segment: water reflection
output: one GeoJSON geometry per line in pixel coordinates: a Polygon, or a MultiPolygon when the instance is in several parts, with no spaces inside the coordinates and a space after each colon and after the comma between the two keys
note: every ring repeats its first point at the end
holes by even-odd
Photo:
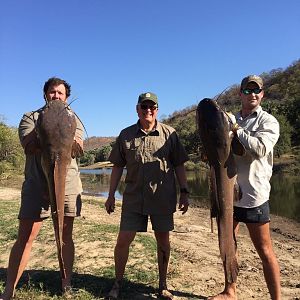
{"type": "MultiPolygon", "coordinates": [[[[283,216],[294,219],[300,222],[300,181],[287,176],[273,175],[271,182],[272,189],[271,190],[270,203],[271,213],[276,215],[283,216]]],[[[100,169],[95,170],[80,170],[83,186],[84,193],[93,195],[107,197],[109,188],[111,169],[100,169]]],[[[209,207],[208,175],[206,171],[201,170],[196,172],[192,171],[187,172],[187,177],[190,193],[190,197],[192,204],[203,207],[209,207]]],[[[126,170],[124,170],[119,186],[115,195],[117,199],[121,199],[125,188],[124,178],[125,179],[126,170]]]]}
{"type": "Polygon", "coordinates": [[[276,215],[285,216],[296,220],[300,223],[300,200],[299,202],[300,194],[300,190],[299,179],[291,178],[287,176],[279,175],[273,175],[271,182],[271,189],[270,204],[271,212],[276,215]]]}
{"type": "MultiPolygon", "coordinates": [[[[88,170],[80,170],[82,183],[83,187],[83,194],[91,195],[95,196],[108,197],[110,179],[111,169],[107,169],[103,168],[104,169],[88,170]]],[[[124,171],[119,185],[115,194],[116,199],[121,199],[125,188],[125,184],[124,182],[125,178],[124,171]]]]}
{"type": "Polygon", "coordinates": [[[191,171],[187,171],[187,177],[188,185],[190,192],[190,197],[192,204],[197,205],[208,208],[209,207],[209,203],[208,201],[209,197],[208,184],[208,179],[207,172],[202,170],[203,171],[196,171],[198,172],[191,171]]]}

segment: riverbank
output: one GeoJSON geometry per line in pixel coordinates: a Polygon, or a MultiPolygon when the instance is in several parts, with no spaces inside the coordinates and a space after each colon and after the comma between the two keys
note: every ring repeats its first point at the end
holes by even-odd
{"type": "MultiPolygon", "coordinates": [[[[300,173],[300,163],[297,158],[297,154],[285,154],[279,157],[274,158],[273,172],[274,174],[278,173],[282,173],[287,174],[291,176],[298,176],[300,173]]],[[[98,162],[91,165],[78,167],[81,169],[92,169],[90,170],[105,168],[112,168],[113,164],[109,161],[105,161],[103,162],[98,162]]],[[[191,171],[192,170],[196,170],[208,168],[208,165],[202,162],[192,163],[194,162],[189,162],[188,167],[187,169],[191,171]]]]}
{"type": "Polygon", "coordinates": [[[113,164],[109,161],[106,161],[102,162],[98,162],[91,165],[85,166],[80,166],[79,169],[95,169],[108,168],[112,168],[113,166],[113,164]]]}
{"type": "MultiPolygon", "coordinates": [[[[168,277],[169,287],[178,299],[203,299],[222,290],[223,282],[222,264],[219,255],[217,232],[211,234],[209,215],[209,210],[200,208],[190,208],[186,215],[175,213],[175,229],[171,234],[172,252],[168,277]]],[[[83,196],[83,204],[82,217],[75,220],[74,235],[76,250],[76,258],[74,268],[74,285],[78,292],[74,299],[103,299],[113,280],[113,251],[116,240],[120,215],[120,203],[117,204],[116,212],[110,215],[105,212],[103,203],[105,199],[83,196]]],[[[58,275],[57,268],[54,239],[52,233],[52,224],[49,219],[45,224],[40,236],[35,243],[28,269],[32,270],[22,279],[25,285],[17,295],[17,299],[64,299],[56,296],[58,275]],[[50,292],[50,296],[39,298],[42,290],[43,295],[50,292]],[[31,295],[33,289],[35,294],[31,295]]],[[[272,216],[271,231],[274,248],[279,261],[281,272],[282,299],[300,299],[300,224],[284,218],[272,216]]],[[[155,290],[157,286],[157,276],[155,246],[152,229],[146,234],[138,234],[135,241],[132,245],[126,273],[126,280],[124,287],[123,299],[156,299],[155,290]]],[[[269,299],[267,289],[264,281],[261,263],[250,240],[245,226],[241,226],[238,242],[240,273],[238,279],[238,299],[269,299]]],[[[17,227],[16,219],[21,189],[2,187],[0,189],[0,211],[6,213],[0,228],[4,238],[0,239],[0,292],[4,281],[9,252],[14,240],[17,227]]]]}

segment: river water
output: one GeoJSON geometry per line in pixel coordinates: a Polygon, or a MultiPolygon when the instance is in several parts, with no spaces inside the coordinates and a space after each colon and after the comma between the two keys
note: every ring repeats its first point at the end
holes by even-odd
{"type": "MultiPolygon", "coordinates": [[[[271,186],[272,186],[270,198],[270,205],[271,213],[277,215],[286,217],[300,222],[300,179],[291,178],[290,176],[274,174],[271,179],[271,186]]],[[[109,188],[111,169],[82,170],[80,169],[83,186],[84,194],[89,194],[97,196],[107,197],[109,188]]],[[[206,172],[200,171],[187,171],[188,186],[190,191],[190,199],[193,205],[209,208],[209,204],[208,177],[206,172]]],[[[125,185],[124,180],[126,175],[123,174],[119,186],[116,193],[116,198],[121,200],[125,185]]]]}

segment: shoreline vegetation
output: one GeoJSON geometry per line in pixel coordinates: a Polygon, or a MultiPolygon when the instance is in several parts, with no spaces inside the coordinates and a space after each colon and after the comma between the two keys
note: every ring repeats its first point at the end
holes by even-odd
{"type": "MultiPolygon", "coordinates": [[[[300,162],[298,158],[297,154],[293,154],[289,153],[287,154],[282,155],[278,158],[276,157],[274,158],[273,171],[274,174],[278,173],[282,173],[287,174],[290,176],[298,176],[300,173],[300,162]]],[[[94,170],[98,169],[107,168],[112,168],[113,164],[109,161],[105,161],[101,162],[98,162],[90,165],[84,166],[79,166],[79,169],[85,170],[86,169],[94,170]]],[[[194,162],[190,161],[186,163],[186,169],[189,171],[196,171],[202,169],[207,169],[208,165],[202,161],[196,162],[194,162]]]]}
{"type": "MultiPolygon", "coordinates": [[[[204,299],[221,291],[223,287],[223,273],[222,264],[219,254],[217,231],[211,232],[209,214],[209,210],[197,207],[191,207],[185,216],[178,212],[174,214],[175,228],[171,235],[171,256],[168,276],[169,288],[178,300],[199,299],[204,299]]],[[[113,282],[114,274],[114,267],[113,254],[117,236],[120,217],[121,203],[117,202],[115,214],[107,215],[104,208],[104,198],[83,195],[82,217],[76,218],[74,226],[74,240],[76,249],[73,281],[74,293],[71,299],[93,300],[105,298],[113,282]]],[[[60,295],[59,286],[59,275],[52,221],[48,219],[44,223],[41,231],[33,247],[31,258],[28,266],[18,286],[15,299],[19,300],[36,299],[34,300],[66,299],[60,295]]],[[[121,299],[157,299],[157,282],[158,274],[156,260],[156,245],[151,225],[147,233],[138,233],[136,238],[131,247],[121,299]]],[[[279,261],[281,272],[282,299],[299,300],[300,290],[299,276],[300,272],[300,223],[273,215],[270,227],[275,252],[279,261]]],[[[245,226],[241,224],[240,232],[237,239],[239,255],[238,299],[269,299],[268,292],[264,281],[261,263],[251,242],[245,226]]],[[[16,238],[18,222],[17,215],[20,202],[20,184],[10,187],[0,182],[0,209],[2,216],[0,223],[0,294],[3,290],[6,274],[9,252],[16,238]]]]}
{"type": "MultiPolygon", "coordinates": [[[[300,175],[300,163],[299,154],[290,153],[282,155],[278,158],[274,157],[273,174],[281,173],[292,177],[300,175]]],[[[19,171],[13,170],[0,174],[0,186],[14,187],[21,188],[22,183],[24,179],[23,174],[19,171]]],[[[79,166],[79,170],[93,170],[107,168],[112,168],[113,164],[109,161],[105,161],[103,162],[98,162],[91,165],[83,166],[79,166]]],[[[196,163],[190,162],[193,164],[186,166],[188,171],[194,171],[208,169],[208,165],[201,161],[196,163]]]]}

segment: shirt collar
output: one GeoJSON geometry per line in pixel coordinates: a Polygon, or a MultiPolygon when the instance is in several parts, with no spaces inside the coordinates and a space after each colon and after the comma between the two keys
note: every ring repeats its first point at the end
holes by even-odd
{"type": "Polygon", "coordinates": [[[155,126],[152,131],[147,133],[142,129],[141,128],[139,119],[136,124],[136,132],[139,133],[143,133],[143,135],[159,135],[160,130],[161,126],[159,122],[156,119],[155,123],[156,122],[155,126]]]}
{"type": "Polygon", "coordinates": [[[259,105],[252,113],[251,111],[251,114],[244,118],[242,117],[241,110],[238,112],[237,117],[237,118],[241,120],[249,118],[256,117],[261,113],[262,109],[263,108],[259,105]]]}

